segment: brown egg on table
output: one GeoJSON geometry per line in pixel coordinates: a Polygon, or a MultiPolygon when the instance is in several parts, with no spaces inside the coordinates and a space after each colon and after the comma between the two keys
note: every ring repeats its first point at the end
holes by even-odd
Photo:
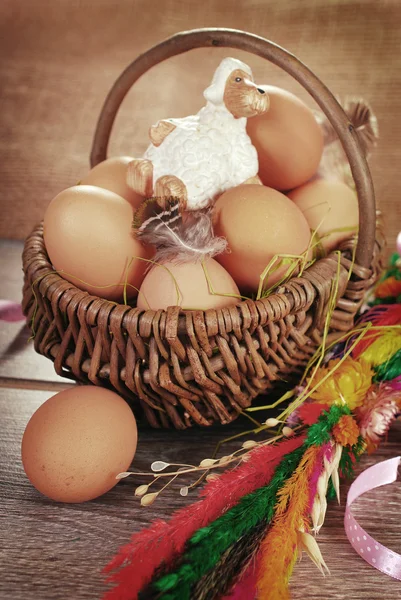
{"type": "Polygon", "coordinates": [[[91,185],[106,189],[115,193],[129,201],[134,208],[138,208],[143,201],[143,197],[136,193],[128,186],[126,181],[128,165],[134,158],[126,156],[119,156],[106,159],[91,169],[80,181],[80,185],[91,185]]]}
{"type": "Polygon", "coordinates": [[[116,475],[127,470],[134,457],[137,445],[137,428],[134,416],[127,403],[115,393],[95,386],[77,386],[61,392],[47,400],[32,416],[25,430],[22,441],[22,460],[25,472],[34,487],[43,494],[56,501],[72,503],[89,501],[105,493],[117,484],[116,475]]]}
{"type": "MultiPolygon", "coordinates": [[[[258,289],[261,275],[274,256],[280,254],[299,256],[307,250],[310,240],[310,228],[301,211],[283,194],[271,188],[259,185],[241,185],[226,192],[216,201],[214,219],[214,228],[216,235],[227,238],[229,252],[220,254],[217,259],[227,270],[244,293],[255,293],[258,289]]],[[[269,287],[283,277],[289,265],[280,268],[269,276],[264,287],[269,287]]]]}
{"type": "Polygon", "coordinates": [[[126,287],[127,299],[135,298],[142,282],[148,263],[142,259],[149,259],[153,254],[153,249],[144,245],[135,238],[132,231],[133,209],[128,201],[112,192],[95,186],[81,185],[64,190],[54,198],[47,208],[44,219],[44,241],[50,259],[54,267],[66,279],[81,289],[100,297],[121,302],[126,287]]]}
{"type": "Polygon", "coordinates": [[[279,190],[289,190],[306,182],[315,174],[322,156],[323,148],[323,135],[312,111],[298,98],[294,94],[273,86],[261,86],[270,97],[270,108],[265,114],[247,119],[247,131],[258,153],[259,165],[259,175],[264,185],[279,190]]]}
{"type": "Polygon", "coordinates": [[[166,309],[170,306],[181,306],[188,309],[215,309],[238,303],[240,299],[238,287],[229,273],[215,260],[211,258],[205,261],[203,266],[202,262],[190,262],[178,263],[171,261],[153,267],[146,276],[140,289],[137,304],[138,308],[155,310],[160,309],[166,309]],[[214,293],[212,293],[208,279],[210,280],[214,293]]]}
{"type": "Polygon", "coordinates": [[[326,251],[331,251],[342,241],[350,237],[358,228],[359,212],[357,194],[344,183],[340,181],[316,179],[288,193],[288,197],[294,202],[304,215],[312,230],[316,230],[322,245],[326,251]]]}

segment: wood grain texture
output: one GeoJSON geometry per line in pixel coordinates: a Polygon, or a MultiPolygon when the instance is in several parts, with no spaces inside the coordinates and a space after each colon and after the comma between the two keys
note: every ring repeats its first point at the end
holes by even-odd
{"type": "MultiPolygon", "coordinates": [[[[131,533],[140,529],[152,519],[168,517],[173,509],[193,500],[193,495],[185,499],[179,496],[178,488],[167,490],[153,506],[143,510],[133,494],[134,488],[143,480],[137,478],[120,482],[116,488],[97,500],[79,505],[61,505],[46,499],[33,489],[25,477],[20,458],[20,444],[24,428],[31,415],[51,394],[26,390],[2,390],[0,394],[1,429],[0,435],[0,598],[19,600],[91,599],[100,598],[104,587],[100,570],[121,544],[128,541],[131,533]]],[[[341,506],[331,503],[325,525],[319,536],[319,543],[332,575],[324,579],[306,557],[296,566],[292,586],[292,599],[331,600],[378,600],[401,597],[401,584],[370,567],[353,551],[346,538],[342,523],[347,485],[342,485],[343,502],[341,506]]],[[[140,430],[138,451],[133,464],[136,470],[147,470],[154,459],[178,462],[189,455],[194,463],[211,454],[217,441],[238,431],[239,423],[223,429],[215,427],[206,432],[198,429],[184,432],[140,430]]],[[[357,504],[356,511],[362,516],[361,523],[372,535],[395,550],[401,552],[401,533],[399,516],[400,498],[400,484],[396,483],[365,495],[357,504]]],[[[401,452],[401,422],[393,428],[386,444],[374,456],[362,458],[358,471],[380,460],[397,455],[401,452]]],[[[224,446],[223,454],[238,447],[234,441],[224,446]]]]}
{"type": "MultiPolygon", "coordinates": [[[[389,240],[392,245],[400,224],[401,206],[398,200],[401,190],[396,168],[401,158],[400,133],[401,62],[400,43],[401,3],[395,0],[286,0],[277,4],[257,0],[239,3],[234,0],[206,0],[201,3],[189,0],[120,0],[117,8],[108,0],[72,2],[68,0],[38,0],[30,6],[23,0],[3,0],[0,7],[0,49],[3,60],[0,66],[0,129],[0,175],[2,182],[0,236],[23,239],[41,218],[47,204],[56,193],[73,184],[86,172],[92,136],[102,102],[115,79],[132,59],[152,45],[181,30],[207,26],[223,26],[242,29],[264,36],[287,48],[307,64],[336,95],[362,95],[370,102],[379,119],[381,141],[372,161],[372,171],[379,203],[386,215],[389,240]]],[[[110,153],[139,156],[148,145],[148,127],[161,118],[189,114],[199,109],[202,103],[202,93],[220,59],[228,53],[223,49],[195,50],[157,66],[142,78],[128,96],[117,119],[110,153]]],[[[306,98],[304,91],[283,73],[261,59],[239,52],[233,52],[239,58],[250,60],[257,81],[282,86],[306,98]]]]}

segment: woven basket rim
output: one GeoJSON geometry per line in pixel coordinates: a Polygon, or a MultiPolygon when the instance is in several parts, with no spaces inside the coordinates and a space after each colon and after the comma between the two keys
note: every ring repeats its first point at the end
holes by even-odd
{"type": "MultiPolygon", "coordinates": [[[[33,229],[30,235],[26,238],[23,255],[25,264],[25,254],[31,243],[38,235],[42,238],[43,249],[36,248],[36,257],[34,262],[39,263],[36,269],[31,265],[27,269],[39,273],[32,283],[33,286],[36,278],[39,286],[44,277],[51,276],[65,287],[65,291],[73,291],[78,301],[87,300],[89,296],[94,302],[96,300],[109,305],[113,305],[121,307],[141,313],[168,313],[166,309],[139,309],[135,306],[121,302],[109,300],[97,295],[92,294],[80,288],[75,284],[67,279],[63,278],[61,272],[54,269],[48,256],[43,237],[43,221],[33,229]]],[[[257,309],[258,304],[277,299],[281,299],[285,296],[290,296],[289,292],[285,291],[287,286],[292,282],[297,282],[304,286],[306,281],[304,277],[292,276],[278,287],[277,291],[273,291],[269,296],[255,300],[251,298],[239,299],[237,303],[229,307],[205,309],[183,309],[181,306],[175,305],[169,308],[179,309],[180,314],[193,313],[204,313],[212,312],[223,318],[228,308],[231,309],[238,309],[242,305],[251,305],[257,309]],[[282,288],[284,292],[279,292],[282,288]]],[[[334,250],[324,257],[319,259],[309,267],[305,269],[305,274],[312,267],[321,261],[327,259],[333,259],[335,256],[339,249],[352,266],[352,274],[361,279],[368,279],[372,269],[361,267],[351,260],[349,246],[346,245],[352,238],[338,245],[338,250],[334,250]]],[[[309,286],[312,292],[315,298],[317,292],[313,286],[309,286]]],[[[308,303],[310,306],[314,299],[308,298],[308,303]]],[[[281,315],[276,318],[282,318],[287,315],[281,315]]],[[[290,314],[292,307],[290,307],[288,313],[290,314]]],[[[53,288],[56,283],[52,283],[53,288]]],[[[301,305],[298,310],[302,309],[301,305]]]]}
{"type": "MultiPolygon", "coordinates": [[[[23,253],[23,267],[25,278],[23,297],[23,311],[32,326],[35,349],[54,361],[56,371],[60,376],[97,385],[106,385],[106,381],[123,397],[141,406],[149,423],[154,427],[168,427],[171,423],[180,430],[194,424],[209,425],[216,421],[227,423],[239,414],[239,406],[250,406],[251,400],[279,379],[290,377],[318,344],[325,319],[332,281],[338,270],[338,255],[322,258],[304,272],[303,277],[291,278],[283,287],[285,291],[258,301],[246,300],[227,308],[202,311],[186,311],[176,306],[166,310],[148,311],[106,300],[83,291],[54,271],[44,246],[43,227],[40,223],[26,240],[23,253]],[[244,374],[251,366],[254,359],[260,373],[244,381],[244,374]],[[158,405],[164,406],[167,416],[155,410],[155,390],[158,405]],[[125,356],[129,344],[131,348],[131,358],[125,356]],[[244,361],[247,356],[253,361],[246,366],[244,361]],[[266,339],[270,339],[271,350],[266,347],[266,339]],[[223,396],[215,395],[221,387],[223,396]],[[103,359],[103,348],[108,349],[103,359]],[[86,339],[90,345],[85,349],[86,339]]],[[[352,326],[354,316],[367,288],[375,278],[378,270],[362,268],[352,262],[349,249],[345,243],[340,255],[340,275],[337,307],[331,320],[333,328],[327,340],[334,341],[352,326]],[[351,267],[355,276],[349,279],[348,274],[351,267]]]]}

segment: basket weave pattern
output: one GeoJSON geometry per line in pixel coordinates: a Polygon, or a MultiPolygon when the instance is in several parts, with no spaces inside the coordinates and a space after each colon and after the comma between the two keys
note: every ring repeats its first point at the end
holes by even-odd
{"type": "MultiPolygon", "coordinates": [[[[34,343],[36,351],[52,359],[58,374],[96,385],[110,384],[117,392],[141,406],[149,423],[155,427],[172,425],[181,430],[193,424],[209,425],[216,421],[228,423],[258,395],[303,367],[320,343],[333,282],[338,270],[337,254],[320,260],[305,271],[302,277],[292,279],[269,297],[256,301],[248,300],[220,310],[194,311],[181,311],[179,307],[172,307],[165,311],[145,311],[101,299],[80,290],[54,272],[44,247],[42,226],[38,226],[27,240],[23,256],[25,279],[23,309],[35,332],[34,343]]],[[[350,329],[367,288],[373,283],[377,273],[354,265],[353,272],[356,278],[348,282],[348,274],[351,263],[345,250],[341,256],[337,307],[332,316],[329,340],[350,329]]]]}
{"type": "Polygon", "coordinates": [[[23,309],[34,332],[35,351],[52,359],[58,374],[81,382],[109,386],[142,410],[149,423],[155,427],[175,427],[182,430],[195,423],[204,426],[217,422],[228,423],[251,404],[253,398],[302,369],[321,342],[334,280],[338,278],[337,304],[331,319],[329,342],[351,329],[366,292],[377,277],[381,246],[375,242],[375,212],[374,195],[369,170],[352,126],[332,94],[300,61],[271,42],[247,33],[223,29],[205,29],[176,35],[137,58],[119,77],[105,101],[95,135],[91,158],[92,166],[106,158],[108,141],[117,110],[132,84],[151,67],[165,59],[193,48],[223,46],[251,51],[280,66],[302,83],[315,99],[338,133],[350,163],[359,199],[360,227],[354,262],[352,258],[353,239],[341,246],[340,269],[336,253],[316,262],[299,277],[292,278],[272,295],[257,301],[247,300],[221,310],[183,311],[178,307],[171,307],[165,311],[140,310],[89,295],[55,273],[44,246],[42,225],[37,226],[26,242],[23,255],[24,276],[23,309]]]}

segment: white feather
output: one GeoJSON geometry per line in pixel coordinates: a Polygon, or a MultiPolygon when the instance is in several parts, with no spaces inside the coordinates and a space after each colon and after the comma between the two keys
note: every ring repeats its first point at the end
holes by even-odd
{"type": "Polygon", "coordinates": [[[168,260],[179,262],[199,261],[212,257],[225,251],[227,246],[227,241],[223,238],[214,236],[210,213],[200,212],[186,214],[185,223],[178,211],[178,205],[173,203],[170,208],[148,219],[137,231],[137,237],[145,243],[156,246],[156,254],[154,258],[155,262],[164,262],[168,260]]]}

